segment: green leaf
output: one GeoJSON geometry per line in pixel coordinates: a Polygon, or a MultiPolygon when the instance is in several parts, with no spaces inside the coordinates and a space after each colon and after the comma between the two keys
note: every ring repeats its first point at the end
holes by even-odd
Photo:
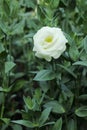
{"type": "Polygon", "coordinates": [[[72,97],[73,95],[73,94],[70,89],[69,91],[69,87],[68,89],[64,84],[61,84],[61,88],[64,93],[65,93],[67,97],[72,97]]]}
{"type": "Polygon", "coordinates": [[[35,104],[35,103],[30,97],[26,97],[24,96],[23,98],[25,103],[29,110],[32,110],[34,108],[35,104]]]}
{"type": "Polygon", "coordinates": [[[53,112],[55,113],[59,113],[60,114],[65,113],[65,111],[62,105],[58,103],[59,102],[55,100],[53,101],[48,102],[44,105],[46,108],[51,107],[53,112]]]}
{"type": "Polygon", "coordinates": [[[47,120],[52,108],[46,108],[42,113],[39,119],[40,128],[46,121],[47,120]]]}
{"type": "Polygon", "coordinates": [[[0,28],[2,31],[3,32],[8,35],[9,28],[8,27],[4,22],[0,20],[0,28]]]}
{"type": "Polygon", "coordinates": [[[53,130],[62,130],[62,118],[61,118],[57,120],[52,129],[53,130]]]}
{"type": "Polygon", "coordinates": [[[37,8],[38,17],[39,19],[43,19],[44,20],[47,16],[46,17],[47,13],[46,15],[46,10],[42,5],[38,5],[37,8]]]}
{"type": "Polygon", "coordinates": [[[5,49],[2,43],[0,43],[0,52],[1,54],[4,50],[5,52],[5,49]]]}
{"type": "Polygon", "coordinates": [[[24,29],[23,31],[24,26],[24,22],[25,23],[23,19],[22,21],[14,25],[12,30],[11,35],[19,34],[23,33],[24,29]]]}
{"type": "Polygon", "coordinates": [[[33,128],[38,126],[38,124],[35,124],[30,121],[26,120],[17,120],[15,122],[15,120],[10,122],[14,123],[25,126],[26,127],[33,128]]]}
{"type": "Polygon", "coordinates": [[[83,107],[79,107],[79,108],[75,110],[75,114],[79,117],[87,117],[87,106],[81,106],[83,107]]]}
{"type": "Polygon", "coordinates": [[[76,130],[76,124],[74,120],[72,118],[70,121],[69,119],[68,126],[68,130],[76,130]]]}
{"type": "Polygon", "coordinates": [[[10,123],[10,119],[8,118],[0,118],[0,120],[4,122],[5,124],[9,124],[10,123]]]}
{"type": "Polygon", "coordinates": [[[72,64],[75,65],[86,66],[87,68],[87,61],[78,61],[72,64]]]}
{"type": "Polygon", "coordinates": [[[53,0],[49,0],[52,1],[50,3],[52,7],[53,8],[57,8],[59,4],[59,1],[61,0],[55,0],[57,1],[53,0]]]}
{"type": "Polygon", "coordinates": [[[4,88],[0,87],[0,92],[7,92],[7,93],[11,91],[11,87],[7,88],[4,88]]]}
{"type": "Polygon", "coordinates": [[[26,83],[26,81],[22,79],[23,80],[18,80],[15,84],[14,86],[13,84],[12,92],[16,92],[22,89],[26,83]]]}
{"type": "Polygon", "coordinates": [[[80,95],[79,98],[81,100],[85,100],[83,101],[87,100],[87,94],[82,94],[84,95],[80,95]]]}
{"type": "Polygon", "coordinates": [[[42,125],[43,126],[52,125],[56,122],[48,122],[42,125]]]}
{"type": "Polygon", "coordinates": [[[33,80],[38,81],[46,81],[54,79],[56,77],[54,72],[51,70],[42,70],[38,72],[36,76],[35,76],[33,80]]]}
{"type": "Polygon", "coordinates": [[[42,97],[41,88],[40,90],[39,88],[35,90],[34,98],[37,102],[39,105],[41,102],[41,98],[42,100],[41,95],[42,97]]]}
{"type": "Polygon", "coordinates": [[[87,61],[87,54],[84,50],[83,52],[83,48],[82,49],[83,53],[82,51],[80,54],[80,60],[83,61],[87,61]]]}
{"type": "Polygon", "coordinates": [[[25,0],[25,4],[27,7],[35,9],[36,3],[36,1],[35,0],[31,1],[33,0],[25,0]]]}
{"type": "Polygon", "coordinates": [[[62,68],[70,74],[75,78],[78,76],[68,68],[62,65],[58,64],[57,65],[62,68]]]}
{"type": "Polygon", "coordinates": [[[3,0],[3,10],[6,14],[8,17],[10,13],[9,2],[10,1],[5,0],[3,0]]]}
{"type": "Polygon", "coordinates": [[[46,81],[41,82],[43,81],[39,82],[41,88],[44,93],[45,93],[49,90],[50,86],[46,81]]]}
{"type": "Polygon", "coordinates": [[[71,39],[70,35],[64,32],[64,34],[67,40],[68,40],[68,43],[71,47],[73,43],[74,42],[72,38],[71,39]]]}
{"type": "Polygon", "coordinates": [[[18,10],[19,12],[18,8],[19,10],[19,2],[16,0],[14,1],[10,1],[10,16],[14,17],[18,15],[18,10]]]}
{"type": "Polygon", "coordinates": [[[0,40],[4,38],[5,36],[3,32],[0,32],[0,40]]]}
{"type": "Polygon", "coordinates": [[[69,111],[70,110],[73,103],[74,96],[72,92],[70,92],[72,91],[68,89],[70,88],[68,88],[63,84],[61,84],[61,88],[62,92],[61,92],[59,100],[61,101],[59,102],[66,102],[63,104],[65,109],[67,110],[65,111],[69,111]],[[64,106],[64,104],[65,104],[65,105],[64,106]]]}
{"type": "Polygon", "coordinates": [[[7,61],[6,63],[5,61],[5,73],[8,73],[12,68],[13,70],[13,68],[16,64],[15,63],[11,61],[7,61]]]}
{"type": "Polygon", "coordinates": [[[87,54],[87,35],[82,41],[82,42],[84,46],[85,51],[87,54]]]}
{"type": "Polygon", "coordinates": [[[79,53],[78,49],[75,44],[72,44],[69,49],[69,53],[70,57],[73,61],[76,61],[79,57],[79,53]]]}
{"type": "Polygon", "coordinates": [[[12,126],[12,129],[15,130],[23,130],[21,126],[16,124],[12,126]]]}
{"type": "Polygon", "coordinates": [[[68,5],[68,1],[64,0],[61,0],[66,7],[68,5]]]}

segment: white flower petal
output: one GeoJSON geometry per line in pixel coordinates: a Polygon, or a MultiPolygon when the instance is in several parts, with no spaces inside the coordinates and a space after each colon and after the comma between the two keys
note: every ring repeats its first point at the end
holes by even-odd
{"type": "Polygon", "coordinates": [[[38,31],[34,36],[33,38],[34,42],[34,46],[33,51],[37,52],[34,54],[39,58],[43,58],[48,61],[51,61],[52,57],[55,59],[59,58],[64,51],[65,51],[66,47],[66,43],[68,42],[60,28],[51,27],[45,26],[47,27],[43,27],[39,30],[38,31]]]}

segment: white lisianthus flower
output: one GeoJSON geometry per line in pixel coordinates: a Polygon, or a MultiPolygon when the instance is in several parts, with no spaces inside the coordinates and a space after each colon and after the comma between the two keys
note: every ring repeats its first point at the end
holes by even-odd
{"type": "Polygon", "coordinates": [[[59,58],[61,54],[65,51],[66,47],[66,43],[68,42],[63,33],[61,29],[59,28],[54,27],[50,27],[46,26],[47,27],[43,27],[39,30],[37,32],[34,36],[33,38],[34,40],[34,46],[33,51],[37,52],[34,54],[39,58],[43,58],[48,61],[51,61],[52,57],[55,59],[59,58]]]}

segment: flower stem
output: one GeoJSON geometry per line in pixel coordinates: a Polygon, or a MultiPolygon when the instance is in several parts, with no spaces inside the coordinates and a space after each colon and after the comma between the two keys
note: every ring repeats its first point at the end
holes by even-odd
{"type": "Polygon", "coordinates": [[[55,73],[56,70],[56,64],[54,60],[52,60],[52,68],[55,73]]]}
{"type": "Polygon", "coordinates": [[[74,116],[75,120],[75,130],[77,130],[77,120],[76,115],[74,116]]]}
{"type": "Polygon", "coordinates": [[[4,110],[5,106],[4,105],[4,101],[3,101],[1,109],[1,113],[0,117],[3,118],[4,110]]]}
{"type": "Polygon", "coordinates": [[[67,115],[65,113],[65,118],[66,130],[68,130],[68,124],[67,115]]]}

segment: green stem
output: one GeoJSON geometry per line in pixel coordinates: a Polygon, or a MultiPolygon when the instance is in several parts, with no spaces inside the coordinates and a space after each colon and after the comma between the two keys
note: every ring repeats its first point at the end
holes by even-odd
{"type": "MultiPolygon", "coordinates": [[[[3,78],[2,87],[3,89],[7,87],[8,87],[8,83],[9,81],[8,77],[10,77],[5,73],[5,66],[4,69],[2,72],[2,76],[3,78]]],[[[5,106],[5,93],[3,91],[3,102],[1,108],[1,113],[0,117],[3,118],[5,106]]],[[[6,52],[7,50],[7,39],[4,39],[5,47],[6,52]]],[[[9,52],[11,55],[11,46],[9,46],[9,52]]],[[[4,67],[5,65],[5,63],[4,61],[4,67]]],[[[10,45],[10,44],[9,43],[9,45],[10,45]]],[[[11,58],[11,57],[10,56],[10,58],[11,58]]]]}
{"type": "MultiPolygon", "coordinates": [[[[5,93],[3,91],[3,102],[1,108],[1,113],[0,117],[3,118],[5,106],[5,93]]],[[[3,77],[3,81],[2,86],[4,89],[7,85],[7,81],[5,72],[4,71],[2,75],[3,77]]]]}
{"type": "MultiPolygon", "coordinates": [[[[3,118],[4,111],[5,105],[4,107],[5,101],[5,95],[3,91],[3,101],[1,109],[1,113],[0,117],[3,118]]],[[[3,79],[2,87],[5,88],[6,84],[7,84],[5,72],[2,73],[3,79]]]]}
{"type": "Polygon", "coordinates": [[[25,59],[26,66],[25,71],[27,75],[28,72],[28,58],[27,49],[26,45],[23,45],[23,49],[24,61],[25,59]]]}
{"type": "Polygon", "coordinates": [[[52,60],[52,68],[55,73],[56,70],[56,64],[54,60],[52,60]]]}
{"type": "MultiPolygon", "coordinates": [[[[77,130],[77,118],[76,118],[75,119],[75,130],[77,130]]],[[[75,114],[75,118],[76,116],[75,114]]]]}
{"type": "Polygon", "coordinates": [[[0,117],[3,118],[4,110],[5,106],[4,105],[4,101],[3,101],[1,109],[1,113],[0,117]]]}
{"type": "Polygon", "coordinates": [[[10,39],[9,42],[9,50],[10,60],[11,62],[11,49],[12,51],[11,43],[11,39],[9,38],[10,39]]]}
{"type": "MultiPolygon", "coordinates": [[[[78,78],[75,82],[75,88],[74,86],[75,92],[75,108],[76,110],[79,104],[78,97],[79,97],[80,85],[80,77],[78,75],[78,78]]],[[[77,130],[77,119],[76,115],[74,115],[75,123],[75,130],[77,130]]]]}
{"type": "MultiPolygon", "coordinates": [[[[75,81],[75,110],[78,106],[78,101],[79,91],[79,87],[80,83],[78,86],[77,81],[75,81]]],[[[75,130],[77,130],[77,118],[75,114],[74,113],[75,125],[75,130]]]]}
{"type": "Polygon", "coordinates": [[[75,88],[74,86],[75,91],[74,89],[75,97],[75,108],[77,108],[79,104],[77,103],[79,103],[78,100],[79,95],[79,91],[80,81],[79,84],[76,80],[75,83],[75,88]]]}
{"type": "Polygon", "coordinates": [[[68,130],[68,124],[67,115],[65,113],[65,118],[66,130],[68,130]]]}

